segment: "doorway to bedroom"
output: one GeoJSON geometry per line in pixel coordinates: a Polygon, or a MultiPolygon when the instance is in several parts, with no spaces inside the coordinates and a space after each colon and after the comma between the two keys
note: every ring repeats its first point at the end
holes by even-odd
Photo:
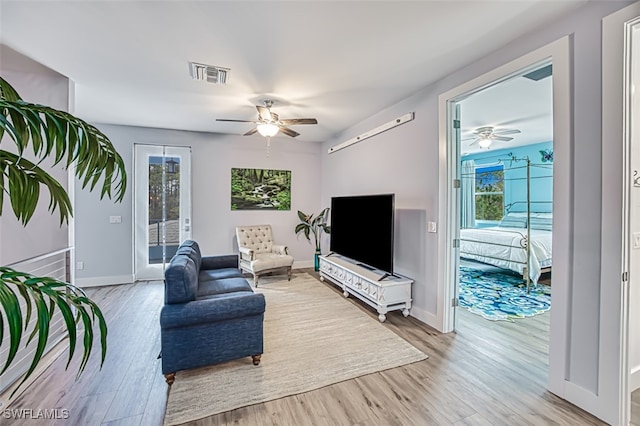
{"type": "Polygon", "coordinates": [[[491,321],[522,322],[521,326],[531,326],[548,330],[551,301],[551,268],[553,193],[553,69],[551,63],[544,63],[472,94],[456,103],[455,107],[459,119],[458,162],[460,189],[458,198],[459,224],[459,252],[457,299],[459,307],[456,320],[478,320],[467,313],[491,321]]]}

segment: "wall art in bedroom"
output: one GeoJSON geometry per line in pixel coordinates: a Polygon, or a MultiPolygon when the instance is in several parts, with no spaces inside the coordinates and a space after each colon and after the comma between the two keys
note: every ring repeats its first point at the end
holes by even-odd
{"type": "Polygon", "coordinates": [[[253,169],[245,168],[231,168],[231,210],[291,210],[291,171],[287,170],[253,169]]]}

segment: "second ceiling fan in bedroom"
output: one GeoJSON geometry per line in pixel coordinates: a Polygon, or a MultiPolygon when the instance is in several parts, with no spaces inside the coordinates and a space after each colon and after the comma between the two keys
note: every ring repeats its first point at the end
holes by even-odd
{"type": "Polygon", "coordinates": [[[258,120],[217,119],[216,121],[235,122],[248,122],[256,124],[255,127],[243,134],[243,136],[247,136],[255,134],[256,132],[267,138],[273,137],[280,132],[291,137],[295,137],[300,134],[287,126],[293,125],[310,124],[317,124],[317,119],[313,118],[298,118],[280,119],[278,115],[270,110],[275,101],[269,99],[263,100],[264,106],[256,105],[258,113],[258,120]]]}
{"type": "Polygon", "coordinates": [[[473,136],[467,138],[461,139],[462,141],[474,139],[468,146],[471,146],[477,143],[482,148],[489,148],[494,140],[507,142],[514,138],[505,135],[522,133],[517,129],[496,129],[492,126],[477,127],[473,132],[473,136]]]}

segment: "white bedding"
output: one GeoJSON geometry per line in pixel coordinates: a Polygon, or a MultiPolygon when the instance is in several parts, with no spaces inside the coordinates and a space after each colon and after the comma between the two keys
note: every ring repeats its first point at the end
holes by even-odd
{"type": "MultiPolygon", "coordinates": [[[[490,228],[460,229],[460,257],[475,260],[502,268],[509,269],[522,274],[526,260],[526,250],[520,247],[524,237],[526,237],[527,229],[522,228],[488,227],[490,228]]],[[[531,229],[531,258],[529,275],[533,283],[537,283],[541,273],[541,268],[551,267],[552,253],[552,231],[531,229]]]]}

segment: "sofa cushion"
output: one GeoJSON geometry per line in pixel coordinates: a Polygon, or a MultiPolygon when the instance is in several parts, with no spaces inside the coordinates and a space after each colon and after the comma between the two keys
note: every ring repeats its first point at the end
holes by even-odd
{"type": "Polygon", "coordinates": [[[242,273],[239,269],[235,268],[223,268],[221,269],[200,270],[199,275],[199,281],[201,282],[222,279],[227,278],[242,277],[242,273]]]}
{"type": "Polygon", "coordinates": [[[176,255],[171,261],[165,272],[165,304],[183,303],[195,300],[198,284],[198,273],[194,261],[189,257],[185,255],[176,255]]]}
{"type": "Polygon", "coordinates": [[[201,260],[202,258],[198,243],[192,240],[186,240],[183,244],[182,243],[176,252],[176,255],[180,254],[184,254],[189,256],[194,262],[198,271],[201,269],[201,260]]]}
{"type": "Polygon", "coordinates": [[[291,267],[294,260],[292,256],[288,255],[280,255],[273,253],[260,253],[255,255],[256,259],[250,262],[251,270],[255,273],[266,270],[278,268],[291,267]]]}
{"type": "Polygon", "coordinates": [[[205,281],[200,282],[197,292],[198,299],[205,296],[243,291],[253,292],[249,284],[246,279],[238,277],[233,277],[231,278],[227,278],[205,281]]]}

